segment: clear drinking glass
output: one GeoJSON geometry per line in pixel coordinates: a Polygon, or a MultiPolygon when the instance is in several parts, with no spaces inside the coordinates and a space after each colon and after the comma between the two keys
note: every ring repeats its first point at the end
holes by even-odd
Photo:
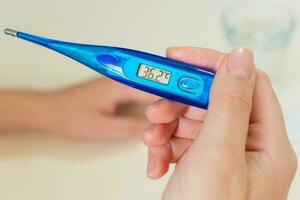
{"type": "Polygon", "coordinates": [[[275,85],[280,84],[280,78],[282,67],[283,67],[286,48],[291,38],[291,36],[295,27],[295,17],[288,10],[276,5],[272,0],[245,0],[243,1],[238,1],[233,5],[227,8],[224,12],[222,17],[222,21],[228,43],[231,48],[243,46],[244,47],[248,47],[252,49],[255,55],[255,61],[257,66],[262,69],[268,74],[275,85]]]}

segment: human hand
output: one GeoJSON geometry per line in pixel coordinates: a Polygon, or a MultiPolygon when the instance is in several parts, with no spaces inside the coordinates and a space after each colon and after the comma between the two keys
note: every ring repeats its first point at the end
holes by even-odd
{"type": "Polygon", "coordinates": [[[106,78],[100,78],[90,82],[66,89],[46,94],[46,98],[48,103],[48,119],[50,122],[46,124],[45,130],[46,129],[69,136],[88,138],[97,138],[106,139],[123,138],[137,136],[145,129],[147,123],[145,118],[122,116],[117,115],[117,109],[121,106],[125,106],[129,104],[140,105],[145,105],[151,103],[157,98],[153,96],[122,85],[106,78]]]}
{"type": "Polygon", "coordinates": [[[147,173],[149,177],[154,179],[163,176],[167,171],[170,163],[176,163],[176,168],[165,190],[163,199],[207,199],[211,200],[216,199],[278,200],[286,199],[289,187],[296,169],[296,158],[288,139],[280,106],[269,81],[265,74],[255,69],[252,53],[245,49],[238,49],[227,55],[213,50],[192,48],[170,48],[167,52],[167,57],[200,66],[204,66],[217,71],[211,92],[210,103],[208,111],[161,99],[147,109],[146,115],[152,124],[143,137],[145,144],[149,146],[148,163],[147,173]]]}

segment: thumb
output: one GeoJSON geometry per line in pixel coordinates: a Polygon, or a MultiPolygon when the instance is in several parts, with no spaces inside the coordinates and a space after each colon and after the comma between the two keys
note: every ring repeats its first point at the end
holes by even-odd
{"type": "Polygon", "coordinates": [[[201,142],[204,146],[215,149],[220,147],[223,152],[224,149],[229,147],[235,151],[240,150],[244,151],[245,147],[248,129],[252,103],[252,99],[255,82],[255,68],[253,60],[253,55],[250,50],[243,48],[235,49],[228,55],[224,59],[217,71],[210,95],[210,103],[206,119],[203,125],[203,128],[196,142],[201,142]]]}

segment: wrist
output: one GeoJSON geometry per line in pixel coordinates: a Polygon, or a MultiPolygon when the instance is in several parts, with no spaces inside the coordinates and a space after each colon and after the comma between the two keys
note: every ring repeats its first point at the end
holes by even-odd
{"type": "Polygon", "coordinates": [[[28,97],[28,103],[27,105],[29,109],[27,113],[28,117],[28,119],[24,121],[24,128],[27,129],[33,130],[48,131],[53,131],[55,125],[57,120],[57,107],[56,109],[57,102],[54,97],[53,93],[41,92],[39,93],[34,93],[28,94],[27,99],[28,97]]]}
{"type": "Polygon", "coordinates": [[[47,93],[27,91],[8,91],[6,92],[1,92],[0,95],[1,102],[0,109],[0,131],[8,131],[31,130],[49,130],[51,127],[54,120],[54,112],[53,105],[51,101],[51,95],[47,93]]]}

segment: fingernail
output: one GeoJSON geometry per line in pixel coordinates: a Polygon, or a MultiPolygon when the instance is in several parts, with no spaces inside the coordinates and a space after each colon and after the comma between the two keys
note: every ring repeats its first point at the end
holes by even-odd
{"type": "Polygon", "coordinates": [[[152,104],[146,108],[146,112],[147,112],[156,108],[157,107],[155,103],[153,104],[152,104]]]}
{"type": "Polygon", "coordinates": [[[246,48],[239,48],[234,50],[230,53],[230,54],[228,62],[227,67],[229,73],[237,76],[249,79],[251,79],[254,67],[253,60],[253,56],[252,51],[246,48]]]}
{"type": "Polygon", "coordinates": [[[148,130],[147,132],[146,130],[143,134],[143,140],[148,140],[146,139],[151,138],[152,130],[148,130]]]}
{"type": "Polygon", "coordinates": [[[162,100],[158,100],[146,108],[146,111],[149,111],[157,108],[159,105],[161,101],[162,100]]]}
{"type": "Polygon", "coordinates": [[[153,178],[155,176],[154,172],[155,174],[156,160],[153,158],[155,157],[151,157],[150,159],[149,157],[147,168],[147,176],[151,178],[153,178]]]}
{"type": "Polygon", "coordinates": [[[172,56],[176,56],[176,57],[181,55],[182,53],[181,49],[183,48],[181,47],[170,47],[167,49],[168,53],[172,52],[172,56]]]}

